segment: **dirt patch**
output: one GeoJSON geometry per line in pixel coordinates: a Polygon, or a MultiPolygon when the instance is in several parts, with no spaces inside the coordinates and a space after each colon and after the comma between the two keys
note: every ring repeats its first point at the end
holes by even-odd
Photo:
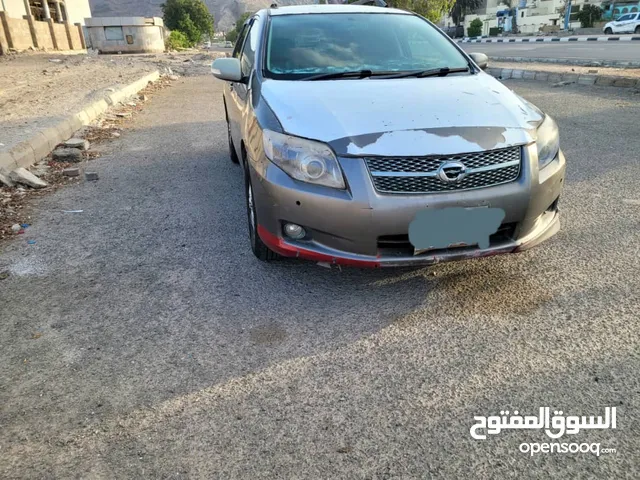
{"type": "Polygon", "coordinates": [[[131,83],[152,71],[187,76],[209,74],[212,60],[227,54],[224,52],[202,52],[195,50],[183,53],[143,55],[52,55],[38,53],[0,56],[0,143],[0,152],[9,150],[18,143],[31,137],[39,131],[53,126],[67,116],[79,112],[84,106],[104,97],[111,91],[131,83]]]}

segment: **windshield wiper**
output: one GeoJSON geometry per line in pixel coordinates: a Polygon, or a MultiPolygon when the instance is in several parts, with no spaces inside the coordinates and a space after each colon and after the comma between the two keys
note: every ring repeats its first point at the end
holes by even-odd
{"type": "MultiPolygon", "coordinates": [[[[305,81],[324,80],[344,78],[358,78],[360,79],[369,77],[375,74],[370,70],[360,70],[358,71],[348,71],[328,73],[314,75],[301,79],[305,81]]],[[[377,71],[375,75],[378,75],[377,71]]]]}
{"type": "Polygon", "coordinates": [[[441,68],[425,70],[406,72],[399,73],[394,75],[389,75],[384,78],[392,79],[410,77],[414,76],[418,78],[437,76],[443,77],[451,73],[455,73],[468,72],[470,71],[469,67],[454,68],[445,67],[441,68]]]}

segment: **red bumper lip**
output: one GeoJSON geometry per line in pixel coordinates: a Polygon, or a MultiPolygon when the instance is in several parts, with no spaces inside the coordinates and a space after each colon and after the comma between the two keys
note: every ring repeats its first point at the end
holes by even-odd
{"type": "Polygon", "coordinates": [[[558,212],[547,212],[540,225],[526,236],[516,241],[507,242],[484,249],[455,250],[442,254],[396,257],[383,257],[379,255],[375,257],[355,258],[349,254],[339,255],[307,249],[296,245],[289,244],[285,240],[270,232],[263,225],[258,225],[257,233],[267,247],[273,251],[285,257],[298,258],[338,265],[346,265],[364,268],[427,266],[445,262],[471,259],[524,251],[537,245],[554,235],[560,228],[558,212]]]}
{"type": "Polygon", "coordinates": [[[294,246],[288,244],[282,239],[268,231],[264,226],[258,224],[257,229],[258,234],[267,247],[280,255],[287,257],[301,258],[318,262],[326,262],[330,264],[348,265],[367,268],[377,268],[381,266],[379,261],[360,260],[334,256],[294,246]]]}

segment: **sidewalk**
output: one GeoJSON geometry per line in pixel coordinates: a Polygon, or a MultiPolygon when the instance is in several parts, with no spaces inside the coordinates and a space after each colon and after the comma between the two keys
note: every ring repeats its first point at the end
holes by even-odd
{"type": "Polygon", "coordinates": [[[87,105],[151,72],[159,70],[163,73],[174,73],[180,75],[202,74],[209,71],[212,59],[223,54],[203,52],[190,52],[186,54],[122,55],[62,55],[56,54],[25,54],[0,56],[0,143],[0,154],[10,151],[14,146],[43,130],[54,126],[69,115],[74,114],[87,105]]]}
{"type": "Polygon", "coordinates": [[[495,61],[490,59],[489,64],[489,69],[518,69],[527,71],[546,72],[553,74],[564,74],[591,75],[615,77],[632,78],[640,80],[640,69],[600,67],[595,68],[593,67],[566,65],[535,62],[529,62],[495,61]]]}
{"type": "Polygon", "coordinates": [[[511,43],[534,42],[580,42],[595,41],[599,42],[606,41],[640,41],[640,35],[602,35],[597,36],[591,35],[582,35],[562,37],[548,36],[514,37],[472,38],[467,37],[457,40],[458,43],[511,43]]]}

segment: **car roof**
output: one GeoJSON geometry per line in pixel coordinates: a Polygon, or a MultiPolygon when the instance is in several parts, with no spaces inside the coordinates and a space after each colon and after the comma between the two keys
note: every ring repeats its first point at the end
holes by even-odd
{"type": "Polygon", "coordinates": [[[268,9],[269,15],[273,16],[284,15],[317,14],[363,13],[392,14],[400,14],[411,15],[413,13],[398,9],[373,6],[355,5],[326,4],[324,5],[303,5],[287,6],[268,9]]]}

